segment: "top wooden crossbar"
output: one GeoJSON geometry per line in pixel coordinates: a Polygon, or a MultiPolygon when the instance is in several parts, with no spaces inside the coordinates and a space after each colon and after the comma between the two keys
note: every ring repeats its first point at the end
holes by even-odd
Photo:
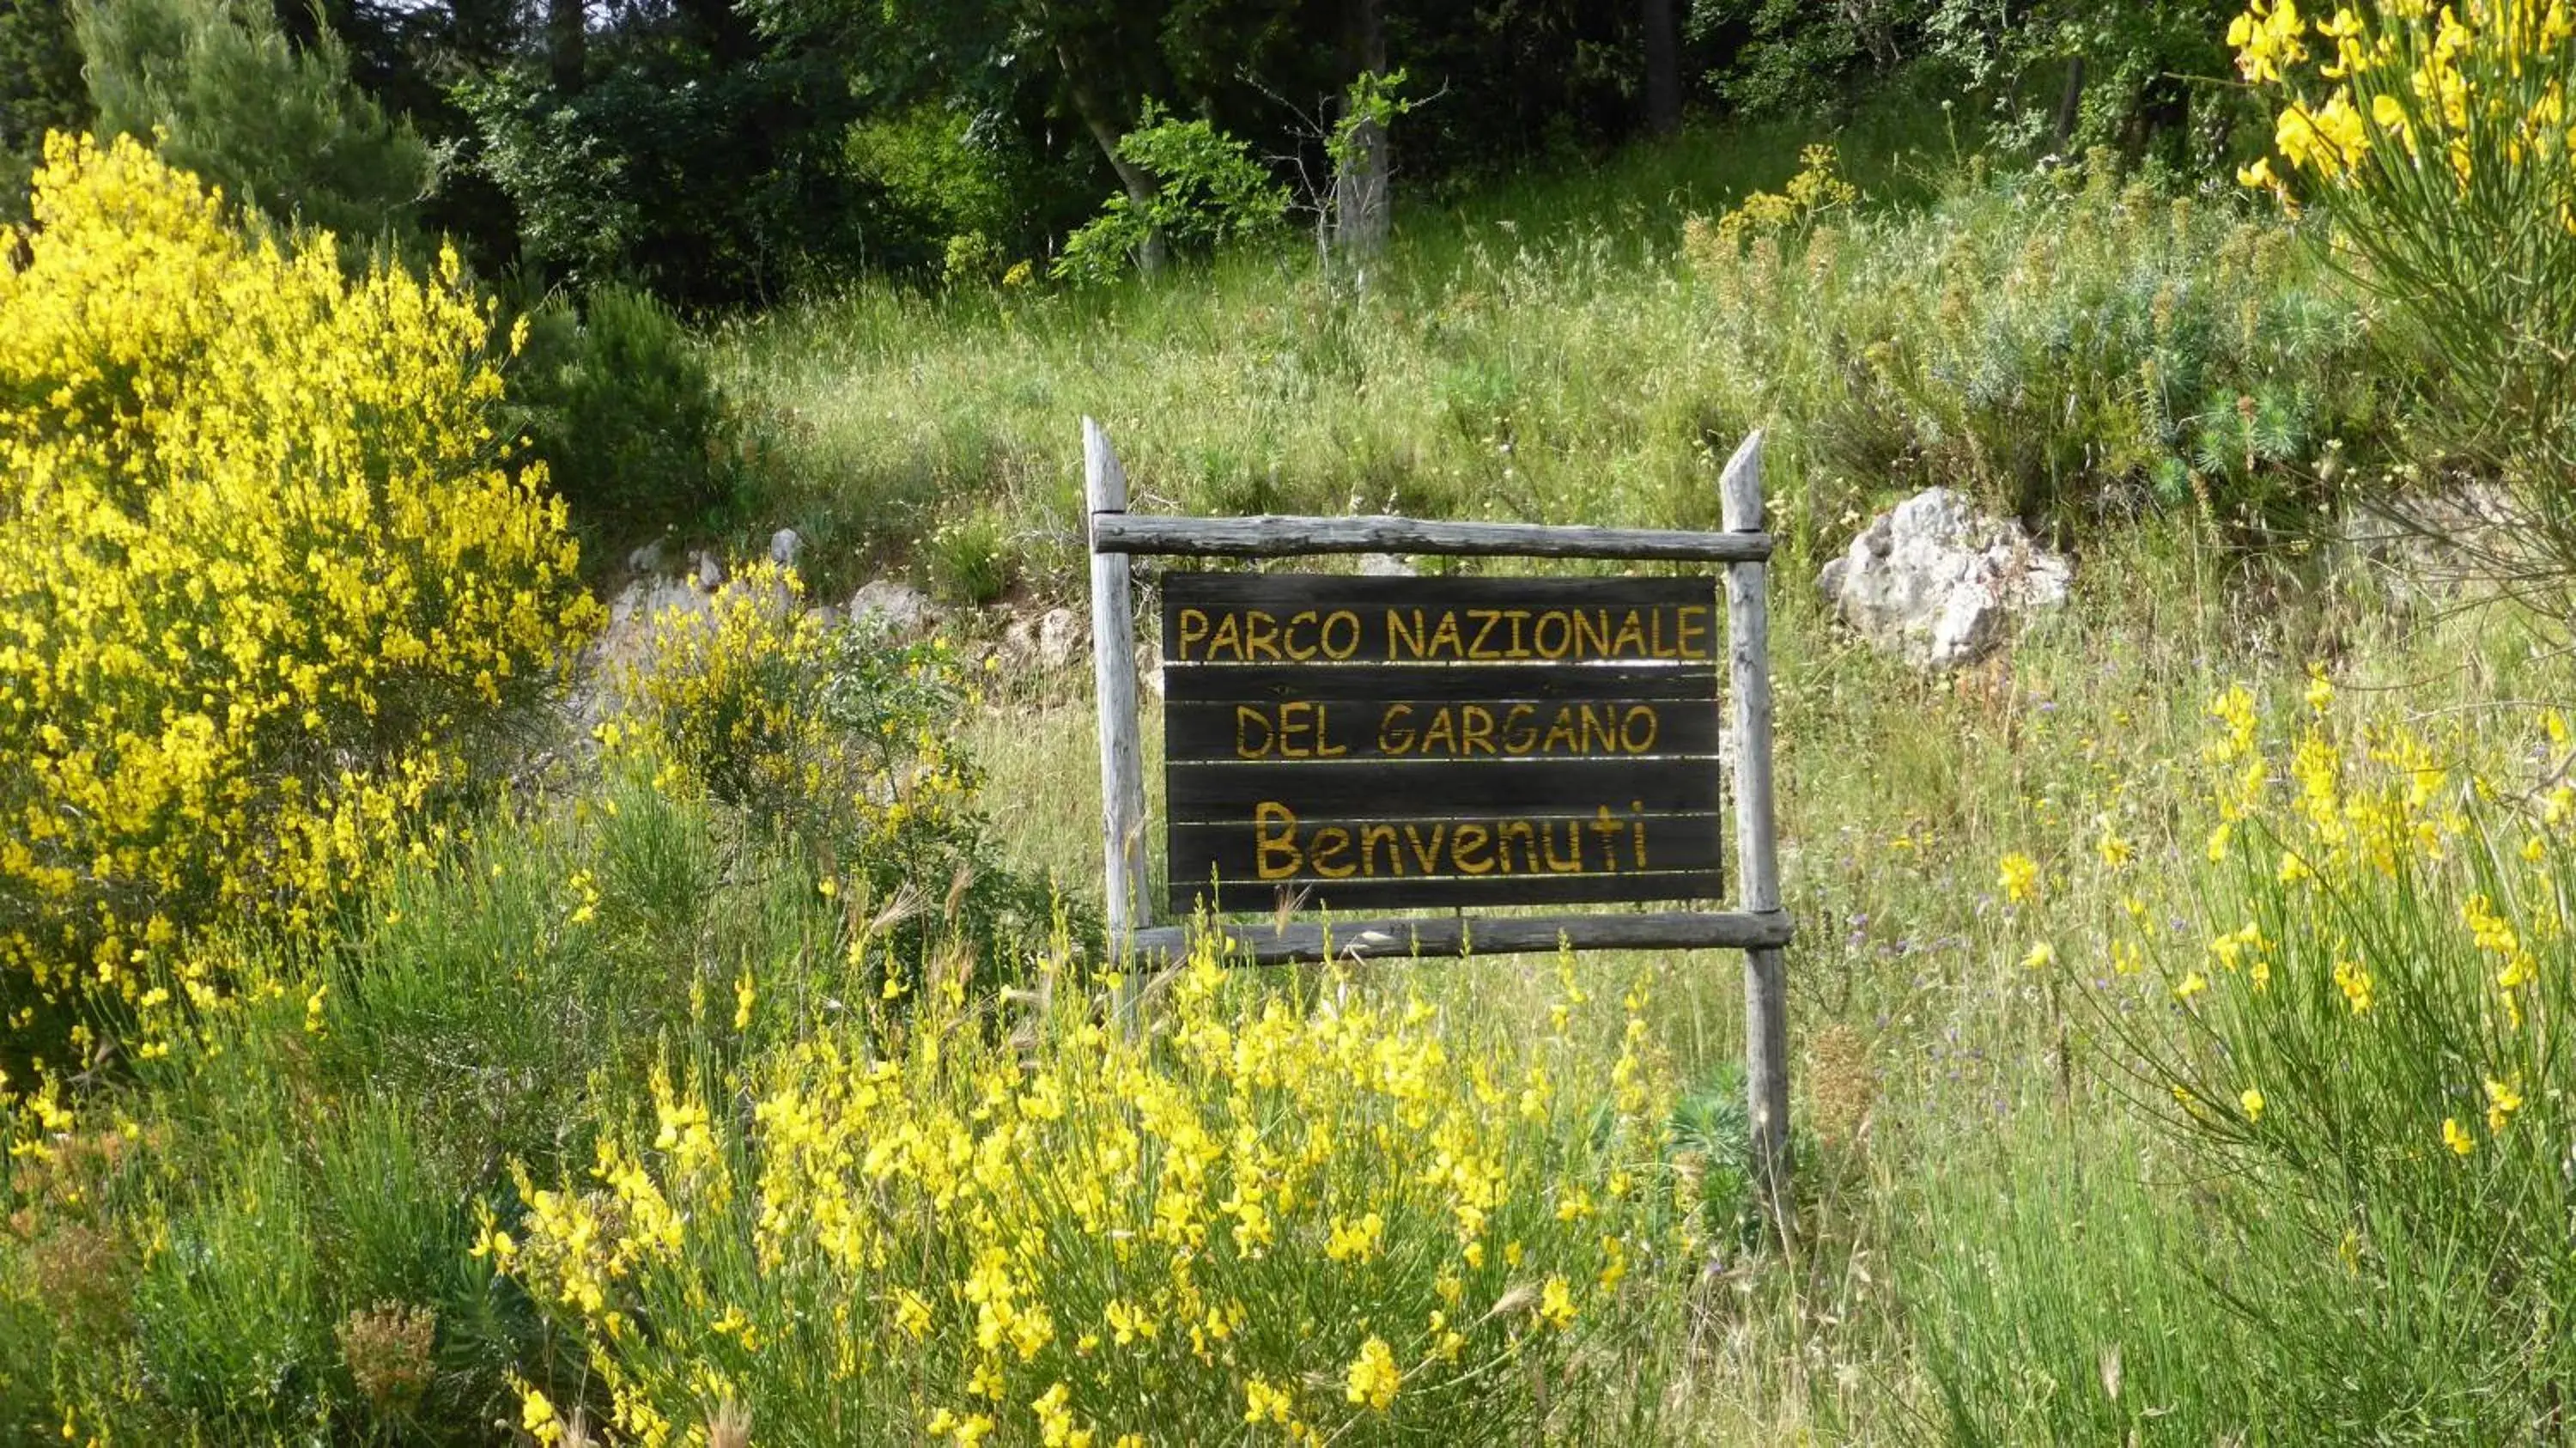
{"type": "Polygon", "coordinates": [[[1248,557],[1375,552],[1471,556],[1703,561],[1743,563],[1765,562],[1773,552],[1772,536],[1762,531],[1722,532],[1443,521],[1390,516],[1261,516],[1210,518],[1096,512],[1092,522],[1092,547],[1096,553],[1248,557]]]}

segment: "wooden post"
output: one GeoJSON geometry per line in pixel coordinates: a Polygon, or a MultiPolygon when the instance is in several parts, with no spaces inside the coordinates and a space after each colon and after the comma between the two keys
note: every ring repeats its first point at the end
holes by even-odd
{"type": "MultiPolygon", "coordinates": [[[[1129,557],[1095,549],[1091,557],[1092,629],[1103,804],[1106,919],[1109,951],[1115,967],[1135,974],[1129,955],[1134,932],[1152,923],[1146,864],[1145,813],[1129,557]]],[[[1098,519],[1126,513],[1128,489],[1123,470],[1101,425],[1087,416],[1083,419],[1087,505],[1086,539],[1091,542],[1098,519]]],[[[1139,984],[1131,979],[1121,993],[1122,1012],[1131,1011],[1139,984]]]]}
{"type": "MultiPolygon", "coordinates": [[[[1769,677],[1766,562],[1735,562],[1726,566],[1741,910],[1772,913],[1781,909],[1772,769],[1772,702],[1769,677]]],[[[1746,1071],[1749,1117],[1756,1181],[1784,1242],[1794,1240],[1784,958],[1779,946],[1762,946],[1746,951],[1746,1071]]],[[[1720,481],[1723,525],[1728,532],[1747,533],[1763,529],[1760,430],[1745,439],[1726,465],[1720,481]]]]}

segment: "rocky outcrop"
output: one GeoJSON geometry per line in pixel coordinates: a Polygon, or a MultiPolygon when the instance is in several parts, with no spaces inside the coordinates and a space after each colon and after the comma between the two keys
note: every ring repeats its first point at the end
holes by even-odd
{"type": "Polygon", "coordinates": [[[843,614],[854,624],[874,623],[898,638],[925,633],[939,621],[939,609],[927,594],[891,579],[880,578],[863,585],[849,599],[843,614]]]}
{"type": "Polygon", "coordinates": [[[1953,669],[1977,661],[2003,642],[2015,618],[2064,604],[2071,584],[2072,561],[2032,540],[2017,521],[1985,515],[1954,490],[1932,487],[1874,519],[1843,556],[1825,565],[1818,587],[1848,626],[1878,647],[1929,669],[1953,669]]]}

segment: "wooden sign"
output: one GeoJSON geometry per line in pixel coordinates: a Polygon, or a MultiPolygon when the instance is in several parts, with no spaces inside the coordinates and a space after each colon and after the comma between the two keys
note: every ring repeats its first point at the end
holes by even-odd
{"type": "Polygon", "coordinates": [[[1219,911],[1328,908],[1595,903],[1719,897],[1723,892],[1717,661],[1726,618],[1709,579],[1398,578],[1183,573],[1165,576],[1163,606],[1169,906],[1184,915],[1202,902],[1219,911]]]}
{"type": "Polygon", "coordinates": [[[1104,910],[1120,1018],[1135,1029],[1145,1012],[1145,963],[1187,959],[1212,932],[1224,960],[1250,964],[1607,949],[1744,950],[1746,1092],[1757,1194],[1793,1239],[1784,952],[1794,929],[1782,907],[1775,830],[1766,574],[1774,543],[1763,527],[1760,432],[1747,436],[1719,473],[1722,532],[1374,517],[1193,518],[1129,514],[1127,481],[1104,429],[1083,419],[1103,820],[1104,910]],[[1221,910],[1278,912],[1263,924],[1152,924],[1131,579],[1133,557],[1271,557],[1364,553],[1692,561],[1725,567],[1723,612],[1708,581],[1451,579],[1165,574],[1164,615],[1170,907],[1185,919],[1202,899],[1221,910]],[[1296,908],[1671,900],[1707,899],[1689,910],[1293,920],[1296,908]],[[1716,661],[1727,654],[1738,900],[1721,902],[1716,661]]]}

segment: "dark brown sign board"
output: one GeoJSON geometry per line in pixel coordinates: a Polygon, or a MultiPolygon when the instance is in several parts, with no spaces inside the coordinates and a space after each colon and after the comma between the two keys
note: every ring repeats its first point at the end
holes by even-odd
{"type": "Polygon", "coordinates": [[[1164,576],[1163,607],[1169,904],[1173,910],[1357,909],[1630,902],[1720,897],[1724,892],[1717,668],[1726,619],[1713,580],[1686,578],[1393,578],[1338,575],[1173,573],[1164,576]]]}

